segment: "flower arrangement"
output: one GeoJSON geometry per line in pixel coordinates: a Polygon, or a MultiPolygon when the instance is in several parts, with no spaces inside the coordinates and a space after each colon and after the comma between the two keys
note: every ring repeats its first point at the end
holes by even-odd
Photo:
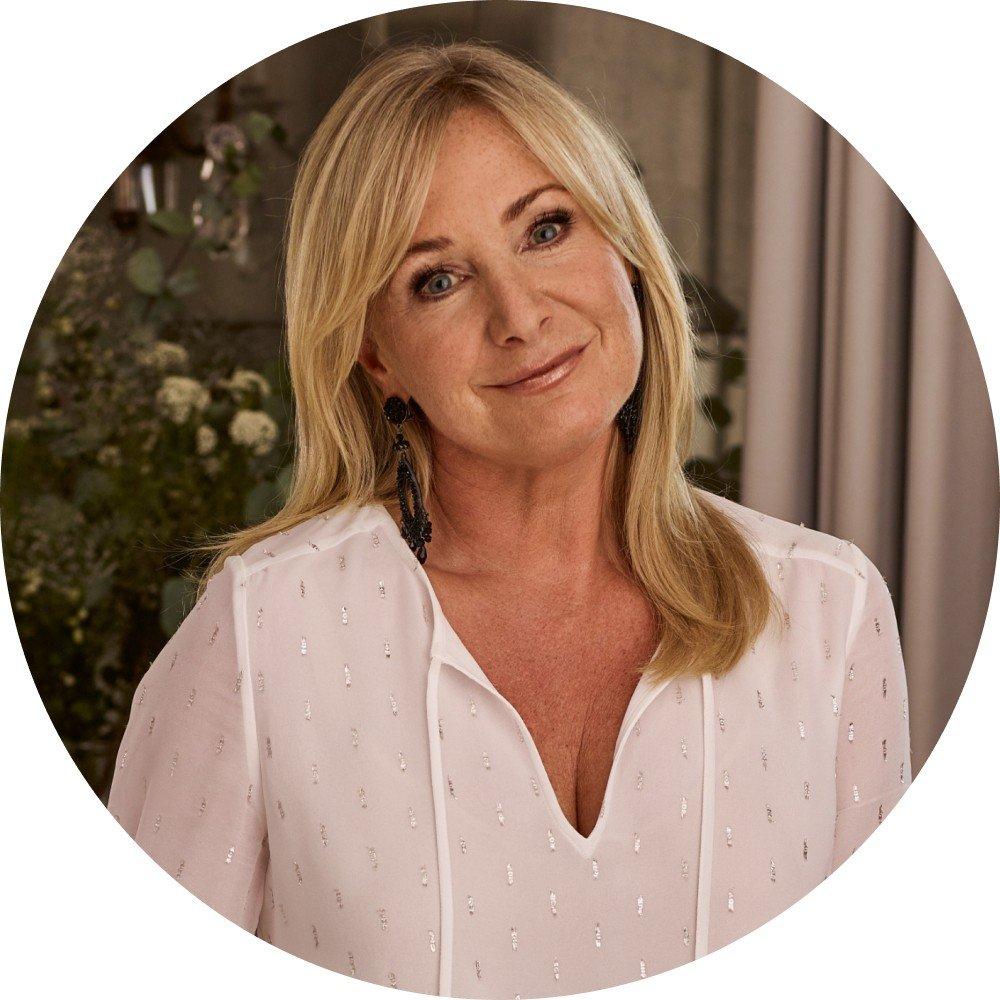
{"type": "Polygon", "coordinates": [[[189,610],[198,568],[187,547],[214,533],[261,520],[283,502],[289,474],[289,393],[286,372],[278,359],[255,371],[234,337],[187,306],[187,296],[197,287],[197,260],[214,267],[239,267],[261,171],[252,159],[256,143],[278,132],[256,116],[249,131],[213,128],[206,137],[205,160],[215,165],[187,213],[160,209],[140,218],[127,239],[105,221],[90,219],[79,232],[54,274],[34,321],[19,371],[4,441],[0,509],[7,579],[18,630],[34,680],[62,740],[96,793],[106,795],[115,753],[138,679],[189,610]]]}

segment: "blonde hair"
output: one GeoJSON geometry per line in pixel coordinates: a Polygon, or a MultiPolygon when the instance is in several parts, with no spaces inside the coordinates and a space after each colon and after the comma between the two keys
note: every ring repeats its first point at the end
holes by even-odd
{"type": "MultiPolygon", "coordinates": [[[[617,444],[606,482],[606,513],[614,525],[624,569],[649,598],[661,624],[659,649],[646,668],[656,676],[727,672],[742,657],[779,607],[747,532],[690,484],[683,470],[695,419],[695,339],[676,264],[623,140],[613,128],[539,70],[483,41],[414,43],[381,51],[351,81],[310,138],[299,163],[286,231],[285,332],[295,407],[295,453],[289,495],[281,511],[258,525],[220,535],[197,549],[216,553],[201,577],[201,589],[226,558],[318,514],[350,504],[392,503],[397,491],[391,433],[375,383],[356,361],[372,304],[401,261],[421,214],[445,126],[457,107],[472,105],[495,113],[569,191],[604,236],[637,268],[643,291],[642,417],[636,447],[630,456],[617,444]]],[[[419,412],[406,427],[424,500],[430,492],[431,469],[429,429],[419,412]]]]}

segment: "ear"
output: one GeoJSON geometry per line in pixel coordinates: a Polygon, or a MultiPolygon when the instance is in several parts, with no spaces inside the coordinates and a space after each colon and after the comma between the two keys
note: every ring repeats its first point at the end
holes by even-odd
{"type": "Polygon", "coordinates": [[[392,372],[383,362],[377,344],[370,336],[365,335],[358,353],[357,362],[369,375],[382,391],[384,398],[394,395],[405,395],[392,372]]]}
{"type": "Polygon", "coordinates": [[[380,383],[387,373],[387,369],[381,361],[377,346],[369,336],[365,335],[358,353],[357,361],[362,367],[376,382],[380,383]]]}
{"type": "Polygon", "coordinates": [[[636,284],[639,279],[639,274],[638,270],[632,262],[624,258],[623,261],[628,277],[629,283],[633,285],[636,284]]]}

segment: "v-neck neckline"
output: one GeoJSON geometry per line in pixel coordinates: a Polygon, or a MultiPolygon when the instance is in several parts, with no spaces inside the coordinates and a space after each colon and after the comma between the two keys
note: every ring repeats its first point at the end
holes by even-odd
{"type": "Polygon", "coordinates": [[[484,688],[505,705],[515,720],[536,772],[540,790],[546,801],[553,819],[565,837],[583,857],[590,857],[606,825],[619,759],[627,740],[645,709],[674,679],[651,680],[648,670],[643,671],[627,706],[619,731],[597,821],[590,834],[585,836],[569,821],[559,801],[535,742],[521,715],[511,702],[502,695],[470,652],[444,612],[428,574],[402,537],[394,518],[383,503],[376,501],[378,520],[387,527],[395,549],[402,554],[425,587],[431,602],[432,622],[431,656],[457,669],[484,688]]]}

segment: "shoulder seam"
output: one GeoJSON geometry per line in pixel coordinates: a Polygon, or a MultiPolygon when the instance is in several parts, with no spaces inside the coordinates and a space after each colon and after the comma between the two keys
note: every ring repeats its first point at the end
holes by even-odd
{"type": "Polygon", "coordinates": [[[293,558],[297,558],[310,552],[325,551],[333,548],[362,531],[371,529],[373,518],[371,512],[365,512],[361,517],[360,522],[340,532],[335,536],[318,543],[307,541],[279,555],[271,556],[258,556],[249,564],[240,556],[240,561],[244,568],[245,578],[249,579],[263,568],[278,565],[293,558]]]}
{"type": "MultiPolygon", "coordinates": [[[[705,494],[713,500],[731,504],[756,516],[752,518],[730,511],[724,511],[727,517],[742,528],[757,549],[781,560],[808,559],[825,563],[835,569],[856,575],[856,567],[847,559],[812,547],[809,542],[803,543],[796,540],[795,553],[792,557],[787,554],[791,541],[779,543],[769,540],[760,533],[757,523],[775,522],[785,530],[798,529],[809,531],[819,531],[799,524],[775,518],[765,512],[741,505],[730,499],[706,490],[705,494]]],[[[817,532],[842,543],[864,556],[861,550],[852,542],[826,532],[817,532]]]]}
{"type": "Polygon", "coordinates": [[[757,538],[757,543],[762,550],[779,559],[793,561],[802,559],[822,562],[836,569],[847,573],[852,576],[856,575],[856,567],[840,557],[815,549],[805,548],[800,545],[796,547],[795,555],[789,557],[786,551],[787,547],[781,549],[773,543],[757,538]]]}
{"type": "Polygon", "coordinates": [[[853,597],[852,610],[845,642],[845,660],[849,655],[854,642],[860,629],[862,616],[868,599],[871,582],[871,574],[878,571],[873,563],[865,556],[862,562],[864,569],[864,576],[858,575],[853,597]]]}
{"type": "Polygon", "coordinates": [[[241,673],[240,685],[248,782],[252,783],[258,790],[258,802],[261,785],[261,770],[253,693],[253,681],[249,655],[249,634],[248,629],[246,583],[248,577],[246,565],[241,555],[235,554],[235,569],[231,597],[233,608],[237,659],[241,673]]]}

